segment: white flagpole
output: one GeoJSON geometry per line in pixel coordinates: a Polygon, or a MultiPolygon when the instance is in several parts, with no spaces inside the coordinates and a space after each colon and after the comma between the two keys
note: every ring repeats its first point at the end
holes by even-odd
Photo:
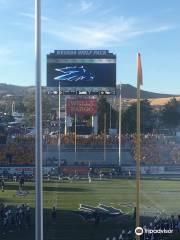
{"type": "Polygon", "coordinates": [[[75,137],[74,135],[75,139],[75,145],[74,143],[75,150],[74,148],[75,152],[74,151],[75,155],[75,157],[74,155],[75,159],[74,161],[76,162],[77,160],[77,135],[76,137],[77,133],[77,94],[76,92],[75,105],[75,114],[74,118],[75,124],[75,137]]]}
{"type": "Polygon", "coordinates": [[[121,82],[120,85],[119,92],[120,90],[119,97],[119,166],[121,166],[121,115],[122,107],[121,92],[121,82]]]}
{"type": "Polygon", "coordinates": [[[67,133],[67,117],[66,104],[66,95],[65,97],[65,119],[64,124],[65,122],[64,132],[65,136],[67,133]]]}
{"type": "Polygon", "coordinates": [[[35,106],[36,110],[35,120],[36,124],[36,137],[35,156],[36,154],[35,161],[35,184],[36,196],[35,223],[35,239],[38,240],[43,240],[43,205],[42,178],[42,109],[41,88],[41,0],[35,0],[35,65],[36,87],[36,102],[35,106]]]}
{"type": "Polygon", "coordinates": [[[77,114],[75,111],[75,146],[74,144],[75,148],[75,163],[77,160],[77,114]]]}
{"type": "Polygon", "coordinates": [[[110,112],[109,125],[110,130],[112,126],[112,106],[111,108],[112,101],[109,102],[110,110],[110,112]]]}
{"type": "Polygon", "coordinates": [[[106,139],[107,141],[106,137],[107,139],[106,132],[107,128],[106,127],[106,113],[104,113],[104,162],[106,162],[106,139]]]}
{"type": "Polygon", "coordinates": [[[61,116],[61,91],[60,80],[59,82],[59,117],[58,115],[59,121],[59,128],[58,143],[58,172],[60,171],[61,159],[61,120],[60,122],[61,116]]]}

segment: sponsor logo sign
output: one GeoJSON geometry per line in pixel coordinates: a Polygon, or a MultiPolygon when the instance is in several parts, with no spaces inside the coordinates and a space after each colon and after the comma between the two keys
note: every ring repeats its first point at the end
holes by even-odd
{"type": "Polygon", "coordinates": [[[97,103],[96,99],[67,99],[66,105],[66,109],[67,115],[74,115],[76,113],[78,115],[96,115],[97,111],[97,103]]]}

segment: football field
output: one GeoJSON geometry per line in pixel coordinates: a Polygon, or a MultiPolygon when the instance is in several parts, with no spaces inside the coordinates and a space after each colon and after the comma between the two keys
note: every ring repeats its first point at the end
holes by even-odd
{"type": "MultiPolygon", "coordinates": [[[[128,231],[130,230],[134,231],[135,222],[133,219],[133,211],[135,204],[136,195],[135,194],[135,179],[113,179],[93,180],[90,184],[87,179],[79,180],[44,181],[44,189],[43,193],[44,197],[44,240],[104,240],[108,237],[112,238],[113,236],[118,237],[122,230],[128,231]],[[94,221],[90,220],[85,220],[79,213],[79,205],[84,204],[96,207],[100,203],[117,209],[121,209],[123,215],[114,219],[107,219],[104,221],[100,221],[99,225],[95,226],[94,221]],[[55,221],[52,221],[51,210],[54,205],[57,209],[57,217],[55,221]]],[[[142,225],[150,222],[155,215],[166,216],[173,214],[176,216],[180,213],[180,196],[179,179],[169,180],[164,179],[160,180],[145,179],[141,181],[141,215],[142,225]]],[[[8,232],[4,235],[0,232],[0,239],[17,240],[34,240],[34,218],[35,196],[34,183],[32,182],[25,183],[25,188],[29,193],[25,196],[19,196],[15,194],[18,188],[18,183],[6,182],[6,188],[5,192],[1,193],[0,201],[14,209],[17,204],[27,204],[31,207],[32,215],[32,226],[28,229],[24,229],[20,231],[13,229],[13,232],[8,232]]]]}

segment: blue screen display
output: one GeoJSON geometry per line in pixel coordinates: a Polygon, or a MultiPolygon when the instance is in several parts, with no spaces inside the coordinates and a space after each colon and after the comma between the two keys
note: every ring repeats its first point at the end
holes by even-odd
{"type": "Polygon", "coordinates": [[[56,87],[59,85],[59,81],[62,87],[115,87],[116,85],[116,64],[114,59],[110,59],[108,62],[108,59],[103,60],[99,61],[94,60],[81,62],[77,60],[73,59],[73,61],[69,60],[56,62],[54,61],[49,61],[47,65],[47,86],[50,87],[56,87]]]}

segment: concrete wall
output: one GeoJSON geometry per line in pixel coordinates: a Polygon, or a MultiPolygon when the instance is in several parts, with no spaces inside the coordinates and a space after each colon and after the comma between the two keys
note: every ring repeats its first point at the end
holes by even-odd
{"type": "MultiPolygon", "coordinates": [[[[107,163],[118,164],[119,160],[118,153],[118,148],[112,148],[106,149],[105,155],[104,153],[104,149],[102,148],[89,148],[85,147],[87,148],[77,148],[76,157],[76,161],[80,162],[103,163],[107,163]]],[[[61,159],[66,159],[68,163],[72,163],[71,164],[75,162],[75,155],[74,146],[70,146],[69,148],[65,148],[63,145],[61,148],[61,159]]],[[[46,163],[48,158],[54,158],[58,159],[58,146],[56,145],[47,145],[44,149],[44,160],[46,163]]],[[[130,165],[134,164],[134,161],[131,155],[129,150],[125,149],[122,149],[121,154],[122,165],[123,164],[130,164],[130,165]]]]}

